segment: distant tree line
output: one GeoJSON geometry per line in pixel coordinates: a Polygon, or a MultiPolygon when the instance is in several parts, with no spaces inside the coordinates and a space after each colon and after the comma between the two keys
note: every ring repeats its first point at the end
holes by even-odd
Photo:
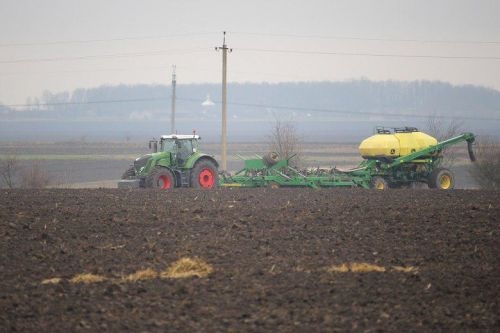
{"type": "MultiPolygon", "coordinates": [[[[268,83],[231,83],[228,88],[228,101],[233,114],[249,117],[260,117],[264,114],[281,111],[292,112],[280,107],[293,107],[295,113],[308,113],[308,110],[324,110],[346,117],[361,112],[370,112],[388,114],[438,114],[442,116],[481,117],[499,117],[500,91],[474,85],[455,86],[444,82],[416,81],[409,82],[387,81],[352,80],[344,82],[305,82],[272,84],[268,83]]],[[[135,112],[147,112],[152,115],[170,110],[170,85],[148,85],[131,85],[101,86],[100,87],[55,93],[46,90],[41,96],[28,99],[23,112],[16,112],[0,104],[0,113],[7,117],[52,117],[57,118],[72,117],[101,117],[126,118],[135,112]]],[[[215,102],[220,100],[220,84],[178,84],[177,89],[177,108],[179,113],[186,116],[199,114],[202,109],[201,103],[209,94],[215,102]]]]}

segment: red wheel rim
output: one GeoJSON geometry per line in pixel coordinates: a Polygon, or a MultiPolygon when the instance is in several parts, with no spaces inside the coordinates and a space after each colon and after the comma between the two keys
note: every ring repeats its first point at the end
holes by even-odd
{"type": "Polygon", "coordinates": [[[158,187],[162,189],[167,189],[171,187],[170,177],[169,179],[169,177],[165,175],[161,175],[158,179],[158,187]]]}
{"type": "Polygon", "coordinates": [[[215,180],[214,174],[213,173],[211,169],[207,168],[204,168],[200,171],[199,176],[199,182],[200,186],[205,188],[209,188],[213,187],[215,180]]]}

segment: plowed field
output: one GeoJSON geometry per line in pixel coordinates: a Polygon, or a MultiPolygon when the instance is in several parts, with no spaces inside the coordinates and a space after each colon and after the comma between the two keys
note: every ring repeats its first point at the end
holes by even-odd
{"type": "Polygon", "coordinates": [[[401,190],[381,191],[354,189],[311,190],[307,189],[222,189],[214,191],[179,190],[169,191],[101,189],[97,190],[1,190],[0,198],[0,332],[71,332],[75,331],[154,332],[327,332],[346,331],[435,332],[500,332],[499,310],[500,288],[499,253],[500,192],[458,190],[446,192],[427,190],[401,190]]]}

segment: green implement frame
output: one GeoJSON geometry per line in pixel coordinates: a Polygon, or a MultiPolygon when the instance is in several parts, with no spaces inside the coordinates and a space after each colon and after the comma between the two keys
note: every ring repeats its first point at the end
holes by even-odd
{"type": "Polygon", "coordinates": [[[263,158],[259,157],[252,159],[244,159],[244,168],[233,175],[229,175],[223,174],[220,180],[220,186],[233,187],[309,187],[316,188],[323,187],[342,186],[351,187],[356,186],[352,179],[352,177],[332,172],[328,173],[322,170],[318,170],[314,173],[308,172],[302,172],[294,168],[289,165],[289,159],[279,160],[272,165],[266,164],[263,158]]]}
{"type": "MultiPolygon", "coordinates": [[[[225,187],[308,187],[312,188],[333,187],[348,187],[375,188],[399,187],[416,183],[435,184],[440,180],[432,179],[443,174],[448,177],[453,177],[449,170],[438,168],[439,162],[442,158],[443,149],[464,141],[468,142],[468,150],[471,161],[475,160],[472,147],[475,137],[472,133],[465,133],[404,156],[393,158],[381,157],[363,160],[358,167],[349,170],[329,169],[311,169],[300,171],[290,166],[289,162],[291,158],[279,160],[271,160],[257,156],[257,158],[243,159],[244,167],[233,175],[222,174],[219,180],[219,185],[225,187]],[[378,186],[376,182],[382,182],[383,186],[378,186]]],[[[441,188],[446,187],[430,186],[441,188]]]]}

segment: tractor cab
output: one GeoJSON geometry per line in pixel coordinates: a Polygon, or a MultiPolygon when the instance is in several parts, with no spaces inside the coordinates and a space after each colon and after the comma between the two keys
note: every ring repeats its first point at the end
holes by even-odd
{"type": "Polygon", "coordinates": [[[160,151],[166,153],[172,153],[173,161],[178,165],[183,165],[191,155],[197,152],[199,145],[199,135],[163,135],[160,139],[160,151]]]}

